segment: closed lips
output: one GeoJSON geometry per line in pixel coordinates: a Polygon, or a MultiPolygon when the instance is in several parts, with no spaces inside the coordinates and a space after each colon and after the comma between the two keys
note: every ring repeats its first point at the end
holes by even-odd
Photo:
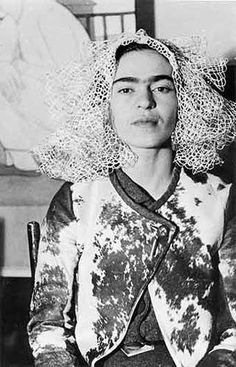
{"type": "Polygon", "coordinates": [[[135,125],[139,125],[152,124],[156,124],[158,121],[155,119],[153,119],[149,118],[151,119],[145,118],[147,119],[138,119],[136,120],[131,124],[135,125]]]}

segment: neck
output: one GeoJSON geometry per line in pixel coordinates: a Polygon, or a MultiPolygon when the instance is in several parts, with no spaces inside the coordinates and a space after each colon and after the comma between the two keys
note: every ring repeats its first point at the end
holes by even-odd
{"type": "Polygon", "coordinates": [[[170,148],[163,148],[159,150],[147,149],[135,149],[138,159],[135,165],[131,167],[124,169],[125,173],[130,176],[131,179],[141,186],[156,200],[162,196],[167,189],[171,181],[172,175],[172,170],[173,154],[170,148]]]}

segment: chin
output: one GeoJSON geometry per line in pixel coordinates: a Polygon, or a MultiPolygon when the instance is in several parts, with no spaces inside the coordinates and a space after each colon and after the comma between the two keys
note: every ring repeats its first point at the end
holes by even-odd
{"type": "Polygon", "coordinates": [[[136,141],[134,144],[130,143],[132,144],[127,143],[131,148],[146,149],[172,149],[171,143],[171,139],[168,139],[163,142],[159,141],[158,142],[154,141],[150,142],[143,142],[143,141],[139,143],[136,141]]]}

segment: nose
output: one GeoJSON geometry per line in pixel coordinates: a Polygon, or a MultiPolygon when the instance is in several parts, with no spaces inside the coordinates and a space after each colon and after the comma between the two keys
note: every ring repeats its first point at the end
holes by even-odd
{"type": "Polygon", "coordinates": [[[137,106],[138,108],[147,109],[152,109],[156,107],[156,103],[152,93],[150,89],[146,88],[145,89],[141,91],[137,99],[137,106]]]}

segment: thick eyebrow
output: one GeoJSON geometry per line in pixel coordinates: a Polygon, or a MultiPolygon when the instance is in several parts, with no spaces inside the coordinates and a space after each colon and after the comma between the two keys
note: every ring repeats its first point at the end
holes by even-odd
{"type": "MultiPolygon", "coordinates": [[[[164,75],[159,75],[153,76],[147,79],[148,82],[157,82],[161,80],[168,80],[172,82],[173,84],[173,78],[171,76],[163,74],[164,75]]],[[[136,83],[140,82],[140,79],[135,77],[122,77],[115,80],[114,79],[113,85],[119,82],[129,82],[136,83]]]]}

